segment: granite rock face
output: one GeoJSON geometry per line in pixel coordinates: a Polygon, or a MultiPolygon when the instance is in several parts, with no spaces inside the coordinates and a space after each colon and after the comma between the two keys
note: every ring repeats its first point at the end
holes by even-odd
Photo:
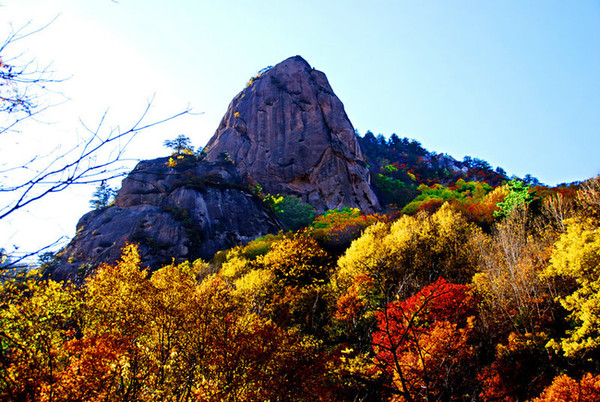
{"type": "Polygon", "coordinates": [[[326,77],[322,72],[312,69],[308,63],[298,55],[288,59],[269,69],[250,81],[248,86],[233,99],[216,132],[206,147],[207,159],[211,161],[222,159],[226,152],[233,161],[242,178],[262,186],[266,193],[287,195],[297,197],[310,204],[320,212],[330,209],[346,207],[357,207],[364,211],[373,211],[379,209],[379,203],[369,184],[369,173],[359,146],[354,129],[344,110],[343,104],[334,93],[326,77]]]}
{"type": "Polygon", "coordinates": [[[370,186],[368,169],[351,123],[323,73],[313,69],[303,58],[296,56],[283,61],[251,80],[247,87],[233,99],[215,134],[205,148],[203,162],[192,156],[186,156],[173,167],[168,166],[169,157],[140,162],[124,181],[113,205],[84,215],[77,224],[77,234],[63,251],[57,265],[49,273],[55,280],[84,278],[102,263],[113,263],[118,259],[126,242],[138,243],[143,265],[155,269],[174,260],[210,259],[217,251],[227,249],[281,229],[281,224],[266,205],[248,190],[254,184],[260,184],[266,193],[294,196],[315,207],[318,212],[343,207],[357,207],[366,212],[379,210],[379,203],[370,186]]]}
{"type": "Polygon", "coordinates": [[[122,247],[127,242],[138,243],[143,265],[156,268],[171,262],[173,258],[178,262],[200,258],[209,259],[218,251],[246,243],[257,237],[280,230],[281,225],[261,200],[246,190],[233,165],[229,163],[217,163],[199,162],[193,157],[187,157],[175,167],[167,167],[168,158],[140,162],[124,181],[113,206],[87,213],[80,220],[77,226],[77,234],[63,251],[60,262],[50,274],[55,279],[72,279],[88,275],[81,267],[93,268],[102,263],[112,263],[120,257],[122,247]]]}

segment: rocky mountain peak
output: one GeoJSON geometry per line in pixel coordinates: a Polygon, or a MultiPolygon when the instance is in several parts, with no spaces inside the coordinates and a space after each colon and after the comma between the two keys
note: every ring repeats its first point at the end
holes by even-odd
{"type": "Polygon", "coordinates": [[[282,194],[297,197],[314,206],[318,211],[346,207],[357,207],[364,211],[372,211],[379,208],[378,200],[369,186],[369,174],[352,125],[339,98],[335,95],[324,73],[314,69],[299,55],[285,60],[273,67],[262,70],[232,101],[216,132],[207,145],[206,149],[208,161],[217,161],[227,154],[233,160],[240,175],[245,179],[262,186],[265,191],[272,194],[282,194]]]}
{"type": "Polygon", "coordinates": [[[139,244],[144,265],[155,268],[172,260],[210,259],[217,251],[246,243],[256,237],[279,231],[283,227],[267,206],[249,190],[249,184],[260,184],[267,193],[295,196],[314,206],[318,211],[346,207],[357,207],[364,211],[379,209],[378,201],[369,184],[369,172],[351,123],[323,73],[313,69],[301,56],[295,56],[263,71],[249,82],[246,88],[233,99],[215,134],[206,147],[203,161],[189,155],[172,167],[168,157],[142,162],[125,178],[113,205],[84,215],[79,222],[76,236],[61,253],[60,261],[50,274],[57,279],[84,277],[102,262],[113,263],[119,256],[123,246],[127,241],[139,244]]]}
{"type": "Polygon", "coordinates": [[[51,276],[56,280],[69,279],[77,281],[88,275],[101,263],[113,263],[120,257],[122,248],[127,242],[138,243],[143,265],[155,269],[172,261],[192,260],[199,258],[210,259],[216,252],[249,242],[255,238],[270,233],[275,233],[283,228],[263,202],[248,190],[237,173],[234,166],[226,162],[214,163],[199,161],[193,156],[188,156],[173,166],[169,166],[169,157],[143,161],[124,179],[114,205],[87,213],[79,220],[76,236],[62,252],[59,263],[51,270],[51,276]]]}

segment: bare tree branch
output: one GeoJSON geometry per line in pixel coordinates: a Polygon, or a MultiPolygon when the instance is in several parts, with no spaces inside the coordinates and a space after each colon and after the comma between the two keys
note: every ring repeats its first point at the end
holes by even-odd
{"type": "MultiPolygon", "coordinates": [[[[51,150],[23,157],[24,161],[8,163],[10,154],[0,159],[0,223],[14,213],[54,193],[61,192],[74,185],[87,185],[100,183],[125,175],[131,166],[132,159],[125,158],[125,151],[137,134],[191,112],[190,108],[166,117],[152,120],[149,116],[149,111],[154,101],[150,99],[140,116],[127,130],[123,131],[119,128],[107,128],[107,110],[101,117],[94,129],[81,122],[86,134],[85,138],[66,150],[61,150],[60,145],[50,146],[51,150]]],[[[50,107],[57,105],[53,98],[48,100],[47,95],[53,94],[52,84],[64,81],[55,77],[50,65],[41,68],[34,58],[29,59],[24,52],[14,52],[14,45],[44,30],[56,20],[58,16],[46,24],[35,29],[30,21],[16,30],[11,24],[5,40],[0,43],[0,136],[6,141],[12,141],[8,133],[18,133],[22,121],[30,119],[34,120],[50,107]]],[[[32,257],[58,244],[59,240],[34,252],[21,253],[14,251],[10,252],[10,266],[21,265],[32,257]]],[[[4,146],[3,152],[22,152],[27,149],[16,142],[4,146]]],[[[3,250],[1,257],[6,256],[3,250]]],[[[6,265],[1,260],[0,265],[6,265]]]]}
{"type": "Polygon", "coordinates": [[[130,128],[123,132],[112,129],[106,138],[99,136],[106,117],[103,116],[99,125],[95,130],[91,132],[91,137],[86,141],[77,145],[51,162],[39,172],[35,172],[33,177],[19,184],[5,187],[0,184],[0,193],[12,193],[16,196],[4,205],[0,205],[0,221],[16,211],[52,193],[60,192],[73,185],[87,185],[97,183],[126,175],[127,170],[123,165],[123,155],[127,146],[136,135],[142,131],[190,113],[190,108],[165,118],[149,122],[144,121],[152,104],[150,100],[138,121],[130,128]],[[104,161],[98,162],[97,158],[102,150],[106,150],[113,145],[117,145],[104,161]],[[126,141],[119,146],[118,141],[126,141]]]}
{"type": "Polygon", "coordinates": [[[34,257],[38,256],[48,250],[54,249],[55,247],[65,243],[67,237],[63,236],[47,245],[42,247],[35,251],[18,253],[12,252],[9,256],[4,254],[3,249],[0,249],[0,258],[7,257],[7,261],[1,261],[0,270],[0,282],[12,277],[16,274],[18,269],[26,267],[28,262],[34,257]]]}
{"type": "Polygon", "coordinates": [[[54,77],[54,71],[50,70],[50,65],[40,68],[34,59],[26,61],[21,61],[24,57],[24,52],[13,56],[7,56],[7,51],[10,46],[42,31],[56,20],[57,16],[48,23],[38,28],[33,28],[30,21],[16,30],[10,25],[10,31],[5,40],[0,45],[0,114],[5,117],[5,121],[0,121],[0,135],[10,131],[14,131],[17,125],[26,120],[38,115],[53,105],[42,103],[42,94],[52,92],[50,84],[65,81],[54,77]]]}

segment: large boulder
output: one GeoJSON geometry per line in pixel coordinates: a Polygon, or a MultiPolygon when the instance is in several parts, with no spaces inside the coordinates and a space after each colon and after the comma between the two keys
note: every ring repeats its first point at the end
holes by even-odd
{"type": "Polygon", "coordinates": [[[294,196],[315,207],[319,212],[344,207],[357,207],[364,211],[373,211],[379,208],[378,201],[369,184],[369,173],[358,143],[354,129],[344,110],[343,104],[334,93],[324,73],[313,69],[300,55],[290,58],[263,72],[249,82],[248,86],[233,99],[215,134],[206,146],[207,160],[217,161],[227,156],[233,160],[239,173],[243,178],[262,186],[266,193],[294,196]]]}
{"type": "Polygon", "coordinates": [[[113,263],[118,259],[126,242],[138,243],[143,264],[153,269],[173,261],[193,260],[198,258],[209,259],[218,251],[246,243],[257,237],[280,230],[281,225],[262,201],[248,190],[230,163],[218,163],[198,162],[194,156],[185,157],[176,167],[167,167],[169,158],[161,158],[149,161],[142,161],[125,179],[113,205],[84,215],[77,224],[77,234],[66,248],[62,251],[59,263],[50,273],[54,279],[75,279],[85,276],[101,263],[113,263]]]}

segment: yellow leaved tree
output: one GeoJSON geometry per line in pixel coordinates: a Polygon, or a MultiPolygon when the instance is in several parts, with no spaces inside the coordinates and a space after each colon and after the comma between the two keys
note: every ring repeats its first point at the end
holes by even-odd
{"type": "Polygon", "coordinates": [[[567,220],[567,229],[556,243],[549,265],[543,272],[544,277],[560,276],[574,279],[578,286],[572,293],[559,297],[559,301],[566,310],[570,312],[570,318],[575,327],[567,332],[568,337],[561,340],[560,345],[554,342],[552,345],[563,350],[567,356],[575,355],[579,352],[598,348],[600,344],[600,234],[596,220],[592,218],[576,220],[567,220]]]}
{"type": "Polygon", "coordinates": [[[351,288],[357,279],[364,283],[364,276],[368,276],[377,288],[374,294],[379,304],[385,302],[386,294],[398,292],[398,284],[404,283],[406,294],[410,294],[441,276],[458,283],[465,283],[469,281],[474,272],[477,260],[472,239],[480,230],[452,208],[447,202],[439,210],[432,214],[422,213],[415,216],[404,215],[396,221],[390,224],[379,222],[367,228],[362,236],[353,242],[346,252],[338,261],[338,267],[333,279],[333,287],[341,294],[351,288]]]}
{"type": "Polygon", "coordinates": [[[83,304],[78,290],[69,284],[56,283],[52,281],[43,282],[33,276],[22,282],[7,280],[0,284],[0,400],[51,400],[59,394],[56,375],[64,365],[66,357],[61,348],[63,344],[74,337],[81,317],[83,304]]]}

